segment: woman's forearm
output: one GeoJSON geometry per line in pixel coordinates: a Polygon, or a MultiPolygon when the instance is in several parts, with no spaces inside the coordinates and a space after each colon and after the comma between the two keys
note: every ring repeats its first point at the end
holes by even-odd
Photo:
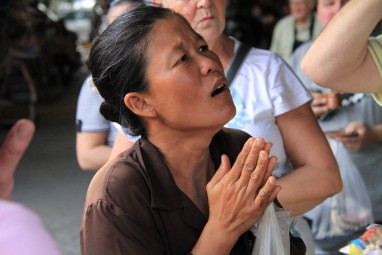
{"type": "Polygon", "coordinates": [[[311,109],[310,103],[305,103],[304,105],[286,113],[278,116],[276,119],[284,141],[284,146],[290,161],[294,169],[276,181],[282,188],[278,196],[278,200],[284,208],[290,209],[293,216],[299,215],[304,213],[311,209],[327,198],[339,192],[342,188],[342,183],[338,165],[325,136],[320,128],[314,115],[311,109]]]}
{"type": "Polygon", "coordinates": [[[279,179],[278,180],[278,185],[282,186],[282,190],[278,195],[278,200],[284,208],[291,210],[291,215],[294,216],[300,215],[310,210],[322,202],[327,198],[339,192],[342,188],[342,184],[338,175],[338,169],[327,169],[323,170],[320,168],[302,167],[297,169],[296,169],[287,175],[279,179]]]}
{"type": "Polygon", "coordinates": [[[345,90],[352,92],[359,90],[359,86],[350,86],[356,82],[363,82],[367,87],[367,76],[362,74],[361,70],[363,65],[367,63],[368,53],[367,45],[369,36],[381,18],[382,10],[382,1],[378,0],[350,0],[325,28],[305,56],[301,65],[302,69],[307,75],[312,80],[318,84],[327,87],[331,87],[337,90],[345,90]]]}

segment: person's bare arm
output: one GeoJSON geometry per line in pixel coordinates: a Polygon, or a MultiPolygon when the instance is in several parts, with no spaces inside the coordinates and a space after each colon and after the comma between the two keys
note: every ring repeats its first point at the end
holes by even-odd
{"type": "Polygon", "coordinates": [[[382,1],[378,0],[350,0],[331,21],[325,28],[315,41],[303,59],[301,67],[308,77],[316,83],[322,86],[331,88],[338,91],[355,92],[382,92],[382,79],[372,58],[367,48],[369,36],[382,17],[382,1]]]}
{"type": "Polygon", "coordinates": [[[287,153],[295,170],[281,178],[277,180],[278,185],[282,186],[282,189],[277,198],[284,207],[290,209],[292,215],[299,215],[311,209],[329,197],[339,192],[342,188],[342,183],[338,165],[325,136],[320,128],[312,111],[309,102],[304,105],[277,117],[277,123],[281,131],[287,153]]]}
{"type": "Polygon", "coordinates": [[[9,200],[12,198],[12,194],[14,183],[14,174],[18,165],[20,161],[31,141],[33,137],[35,130],[35,126],[33,122],[29,120],[23,119],[17,122],[8,133],[8,134],[1,147],[0,152],[0,199],[4,199],[9,200]]]}
{"type": "Polygon", "coordinates": [[[76,148],[77,160],[82,170],[97,170],[103,166],[107,161],[111,152],[112,148],[104,143],[107,136],[107,132],[78,132],[76,136],[76,148]]]}
{"type": "Polygon", "coordinates": [[[116,135],[112,150],[109,157],[109,160],[114,158],[119,154],[124,151],[130,148],[133,144],[132,142],[127,139],[125,135],[121,132],[117,132],[119,133],[116,135]]]}

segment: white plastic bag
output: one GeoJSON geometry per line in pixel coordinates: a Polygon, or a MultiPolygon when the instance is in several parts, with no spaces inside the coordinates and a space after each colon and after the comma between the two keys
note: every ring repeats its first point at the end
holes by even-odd
{"type": "Polygon", "coordinates": [[[279,208],[272,202],[266,209],[263,216],[258,223],[252,229],[252,231],[256,237],[255,244],[252,251],[252,255],[290,255],[290,239],[289,232],[290,220],[290,216],[289,211],[279,208]]]}
{"type": "Polygon", "coordinates": [[[374,220],[372,212],[372,206],[365,183],[357,168],[348,154],[343,144],[330,138],[329,141],[330,145],[338,163],[343,183],[343,190],[339,193],[327,199],[321,204],[304,215],[313,220],[312,231],[315,242],[321,249],[332,249],[342,246],[357,236],[367,228],[374,220]]]}

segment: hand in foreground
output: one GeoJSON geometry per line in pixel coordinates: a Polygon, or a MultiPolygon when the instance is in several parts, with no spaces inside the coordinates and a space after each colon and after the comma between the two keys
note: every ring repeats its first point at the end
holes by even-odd
{"type": "Polygon", "coordinates": [[[17,166],[25,152],[34,134],[35,130],[35,126],[33,122],[26,119],[22,119],[17,122],[11,129],[8,133],[6,138],[1,147],[0,152],[0,199],[11,200],[14,183],[14,174],[16,170],[17,166]]]}
{"type": "MultiPolygon", "coordinates": [[[[271,143],[267,143],[261,138],[250,138],[246,143],[243,148],[232,168],[226,155],[222,155],[222,162],[217,172],[207,186],[208,199],[209,205],[209,217],[206,228],[211,228],[218,233],[219,242],[224,243],[226,249],[230,250],[240,235],[249,229],[260,219],[269,203],[275,199],[281,187],[276,185],[276,179],[271,175],[277,160],[276,157],[269,157],[269,152],[271,147],[271,143]]],[[[223,251],[222,247],[218,247],[220,251],[223,251]]]]}

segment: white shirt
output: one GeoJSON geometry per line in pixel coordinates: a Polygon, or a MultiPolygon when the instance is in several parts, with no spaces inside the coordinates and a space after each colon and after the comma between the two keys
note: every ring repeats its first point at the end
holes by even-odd
{"type": "MultiPolygon", "coordinates": [[[[282,137],[279,128],[276,123],[276,116],[283,114],[300,106],[311,100],[311,96],[286,62],[276,54],[266,50],[252,48],[243,62],[234,79],[230,87],[231,92],[237,113],[235,117],[225,126],[240,129],[255,137],[263,137],[264,139],[273,143],[271,154],[277,156],[278,162],[274,174],[277,177],[283,176],[292,169],[287,157],[282,137]]],[[[235,39],[235,53],[239,46],[240,42],[235,39]]]]}

